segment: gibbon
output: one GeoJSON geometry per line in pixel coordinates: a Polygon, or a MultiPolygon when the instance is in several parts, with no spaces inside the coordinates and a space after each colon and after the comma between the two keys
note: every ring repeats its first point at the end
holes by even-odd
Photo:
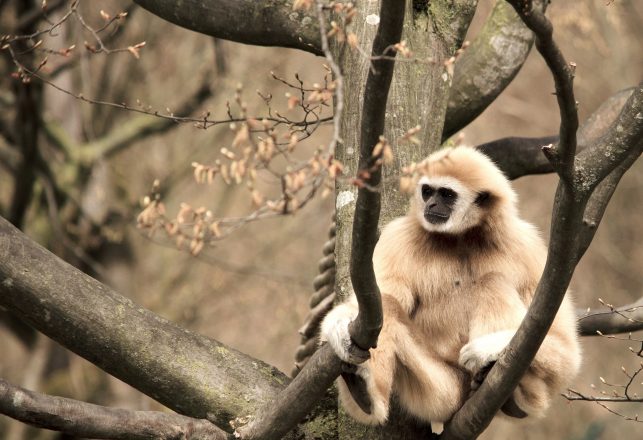
{"type": "MultiPolygon", "coordinates": [[[[341,401],[348,414],[361,423],[380,424],[387,420],[391,395],[395,394],[402,408],[412,415],[437,427],[449,420],[481,382],[517,330],[531,301],[545,264],[546,248],[536,229],[518,216],[516,195],[507,179],[488,157],[469,146],[438,150],[417,167],[421,170],[408,215],[392,221],[384,228],[374,251],[373,261],[377,282],[382,294],[383,325],[376,348],[370,350],[370,358],[363,363],[353,355],[348,327],[359,311],[354,295],[330,311],[322,323],[321,342],[329,342],[339,357],[352,366],[337,382],[341,401]]],[[[577,373],[581,359],[573,303],[566,297],[535,359],[502,411],[509,416],[521,418],[527,415],[542,415],[552,399],[577,373]]]]}

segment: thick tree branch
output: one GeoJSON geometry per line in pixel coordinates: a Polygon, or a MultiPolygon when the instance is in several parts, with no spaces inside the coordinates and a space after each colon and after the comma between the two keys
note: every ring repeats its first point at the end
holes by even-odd
{"type": "Polygon", "coordinates": [[[488,107],[513,80],[526,60],[534,41],[534,35],[525,25],[511,6],[504,1],[498,1],[480,33],[456,62],[454,76],[449,98],[442,138],[443,142],[470,123],[488,107]]]}
{"type": "Polygon", "coordinates": [[[633,303],[625,306],[605,309],[588,313],[584,311],[578,314],[579,333],[584,336],[596,336],[600,333],[605,335],[638,331],[643,329],[643,297],[633,303]]]}
{"type": "MultiPolygon", "coordinates": [[[[476,147],[492,158],[509,179],[514,179],[528,175],[548,173],[554,172],[554,168],[542,151],[542,146],[558,142],[558,135],[541,138],[521,138],[515,137],[505,138],[482,144],[476,147]]],[[[582,124],[577,133],[578,141],[578,149],[582,151],[602,137],[619,115],[625,103],[632,94],[635,88],[629,88],[618,92],[602,103],[596,111],[582,124]]]]}
{"type": "Polygon", "coordinates": [[[513,180],[526,175],[543,174],[550,173],[554,171],[552,166],[545,156],[542,151],[543,146],[558,142],[558,135],[539,138],[530,138],[510,137],[500,139],[476,146],[477,149],[483,152],[492,159],[497,166],[501,169],[508,179],[513,180]]]}
{"type": "MultiPolygon", "coordinates": [[[[578,252],[581,256],[589,246],[611,198],[621,178],[640,156],[643,150],[643,138],[639,137],[631,140],[629,153],[617,167],[599,184],[592,193],[586,207],[582,227],[578,234],[578,252]]],[[[608,144],[603,148],[594,148],[590,151],[597,150],[608,151],[613,145],[608,144]]],[[[580,184],[588,187],[592,187],[591,183],[587,181],[581,181],[580,184]]],[[[613,131],[618,130],[618,124],[610,130],[613,131]]],[[[603,154],[597,157],[599,161],[601,156],[605,156],[608,154],[603,154]]]]}
{"type": "Polygon", "coordinates": [[[134,411],[100,406],[71,399],[47,395],[15,386],[0,378],[0,413],[36,427],[59,431],[75,436],[100,439],[147,440],[169,440],[174,439],[197,440],[224,440],[232,437],[207,420],[188,417],[180,415],[151,411],[134,411]]]}
{"type": "Polygon", "coordinates": [[[0,217],[0,304],[40,331],[106,371],[176,411],[196,418],[207,418],[224,427],[235,416],[252,413],[258,407],[272,400],[288,380],[284,375],[266,364],[236,351],[208,338],[189,332],[137,305],[59,259],[29,239],[5,220],[0,217]]]}
{"type": "Polygon", "coordinates": [[[179,26],[214,37],[242,43],[263,46],[279,46],[299,49],[319,55],[321,54],[319,24],[314,16],[303,10],[293,11],[292,0],[187,0],[179,2],[171,0],[135,0],[135,2],[150,12],[179,26]]]}
{"type": "Polygon", "coordinates": [[[643,80],[635,89],[628,99],[613,126],[600,140],[601,148],[590,148],[580,154],[577,161],[578,177],[583,184],[593,188],[624,161],[633,154],[639,156],[643,147],[643,80]],[[638,149],[632,150],[631,145],[638,145],[638,149]]]}

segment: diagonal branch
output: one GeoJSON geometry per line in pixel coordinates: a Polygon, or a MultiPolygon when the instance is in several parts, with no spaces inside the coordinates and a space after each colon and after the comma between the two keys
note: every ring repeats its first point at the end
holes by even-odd
{"type": "Polygon", "coordinates": [[[176,439],[195,440],[202,439],[225,440],[231,437],[206,419],[197,419],[181,415],[152,411],[135,411],[101,406],[61,397],[51,396],[14,386],[0,377],[0,413],[36,427],[59,431],[75,436],[100,439],[147,440],[159,439],[164,440],[176,439]]]}
{"type": "Polygon", "coordinates": [[[171,0],[135,0],[136,3],[152,13],[179,26],[214,37],[242,43],[263,46],[277,46],[300,49],[317,55],[321,54],[319,25],[314,16],[303,10],[293,11],[291,0],[186,0],[179,2],[171,0]]]}
{"type": "Polygon", "coordinates": [[[444,141],[469,124],[487,108],[513,80],[526,60],[534,41],[534,35],[525,25],[510,5],[504,1],[498,1],[482,29],[471,45],[457,60],[447,108],[442,137],[444,141]]]}
{"type": "Polygon", "coordinates": [[[573,81],[575,64],[567,62],[560,50],[553,40],[553,27],[551,23],[545,16],[541,5],[547,2],[542,0],[508,0],[524,22],[536,35],[536,47],[551,71],[555,85],[555,91],[560,111],[561,119],[559,137],[559,144],[555,147],[544,150],[550,160],[563,179],[570,179],[574,168],[573,162],[576,151],[576,133],[579,125],[576,102],[573,91],[573,81]]]}

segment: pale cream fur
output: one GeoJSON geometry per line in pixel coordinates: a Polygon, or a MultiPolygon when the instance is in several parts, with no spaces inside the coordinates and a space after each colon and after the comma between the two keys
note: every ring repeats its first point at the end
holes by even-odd
{"type": "MultiPolygon", "coordinates": [[[[390,396],[395,393],[405,410],[423,420],[433,422],[447,422],[470,393],[470,380],[478,369],[495,360],[510,340],[525,314],[542,272],[546,256],[546,247],[534,227],[518,217],[515,194],[508,181],[487,157],[471,148],[458,147],[429,156],[408,216],[391,221],[384,229],[375,250],[373,261],[378,284],[382,293],[384,321],[377,348],[371,350],[371,358],[359,366],[358,373],[365,378],[373,406],[371,414],[365,414],[353,400],[342,380],[338,380],[341,400],[348,413],[357,420],[366,423],[382,423],[386,421],[390,396]],[[433,225],[424,219],[420,185],[427,183],[452,186],[459,193],[451,218],[446,225],[433,225]],[[480,207],[473,202],[482,190],[491,193],[491,199],[480,207]]],[[[549,405],[551,399],[578,371],[581,359],[572,301],[566,297],[533,363],[514,393],[516,404],[529,415],[541,415],[549,405]]],[[[332,310],[323,322],[322,335],[345,360],[350,339],[346,323],[356,316],[357,304],[352,296],[348,301],[332,310]]]]}

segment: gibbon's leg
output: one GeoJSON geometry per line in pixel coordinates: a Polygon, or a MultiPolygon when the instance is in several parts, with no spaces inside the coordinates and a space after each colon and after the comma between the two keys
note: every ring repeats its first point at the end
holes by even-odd
{"type": "Polygon", "coordinates": [[[447,422],[461,406],[466,396],[466,375],[461,369],[449,364],[431,349],[432,341],[425,338],[406,314],[397,300],[387,295],[382,296],[384,310],[389,313],[385,317],[384,327],[388,326],[385,318],[390,315],[388,330],[380,340],[384,344],[390,345],[395,350],[397,361],[394,384],[395,390],[401,404],[409,413],[420,419],[431,423],[434,432],[441,433],[442,422],[447,422]]]}
{"type": "Polygon", "coordinates": [[[569,300],[564,300],[554,322],[530,367],[513,394],[516,404],[530,415],[541,416],[548,407],[553,396],[557,395],[563,388],[569,384],[580,368],[581,356],[580,348],[576,331],[576,320],[573,306],[569,300]]]}
{"type": "MultiPolygon", "coordinates": [[[[354,377],[348,376],[348,381],[342,380],[338,381],[339,394],[344,407],[351,417],[363,423],[372,424],[383,424],[388,417],[390,398],[393,386],[406,410],[425,421],[440,422],[447,421],[461,405],[463,397],[463,374],[457,369],[448,365],[433,354],[425,347],[429,343],[421,344],[412,324],[396,299],[389,295],[382,295],[384,319],[377,348],[371,350],[369,359],[355,368],[354,377]],[[364,387],[368,396],[368,402],[360,401],[364,387]]],[[[357,305],[350,301],[333,309],[322,323],[322,340],[328,341],[343,360],[350,363],[354,363],[347,347],[351,345],[347,324],[357,315],[357,305]]]]}
{"type": "MultiPolygon", "coordinates": [[[[329,343],[341,360],[355,367],[345,367],[341,379],[337,381],[340,399],[344,408],[353,419],[366,424],[380,424],[385,422],[387,418],[395,364],[395,350],[378,342],[378,348],[367,353],[355,346],[350,337],[348,327],[351,321],[357,316],[358,308],[354,295],[346,302],[337,306],[328,313],[321,326],[321,341],[329,343]]],[[[387,331],[387,315],[384,309],[384,324],[380,337],[387,331]]]]}
{"type": "MultiPolygon", "coordinates": [[[[459,363],[472,374],[472,390],[477,389],[515,333],[526,312],[526,308],[515,289],[498,274],[488,274],[475,285],[471,293],[474,297],[472,311],[469,341],[460,351],[459,363]]],[[[511,397],[503,407],[503,412],[509,416],[521,418],[530,415],[541,415],[548,406],[552,396],[578,371],[580,359],[580,354],[575,333],[575,325],[568,304],[564,304],[554,324],[538,352],[535,359],[511,397]]]]}

